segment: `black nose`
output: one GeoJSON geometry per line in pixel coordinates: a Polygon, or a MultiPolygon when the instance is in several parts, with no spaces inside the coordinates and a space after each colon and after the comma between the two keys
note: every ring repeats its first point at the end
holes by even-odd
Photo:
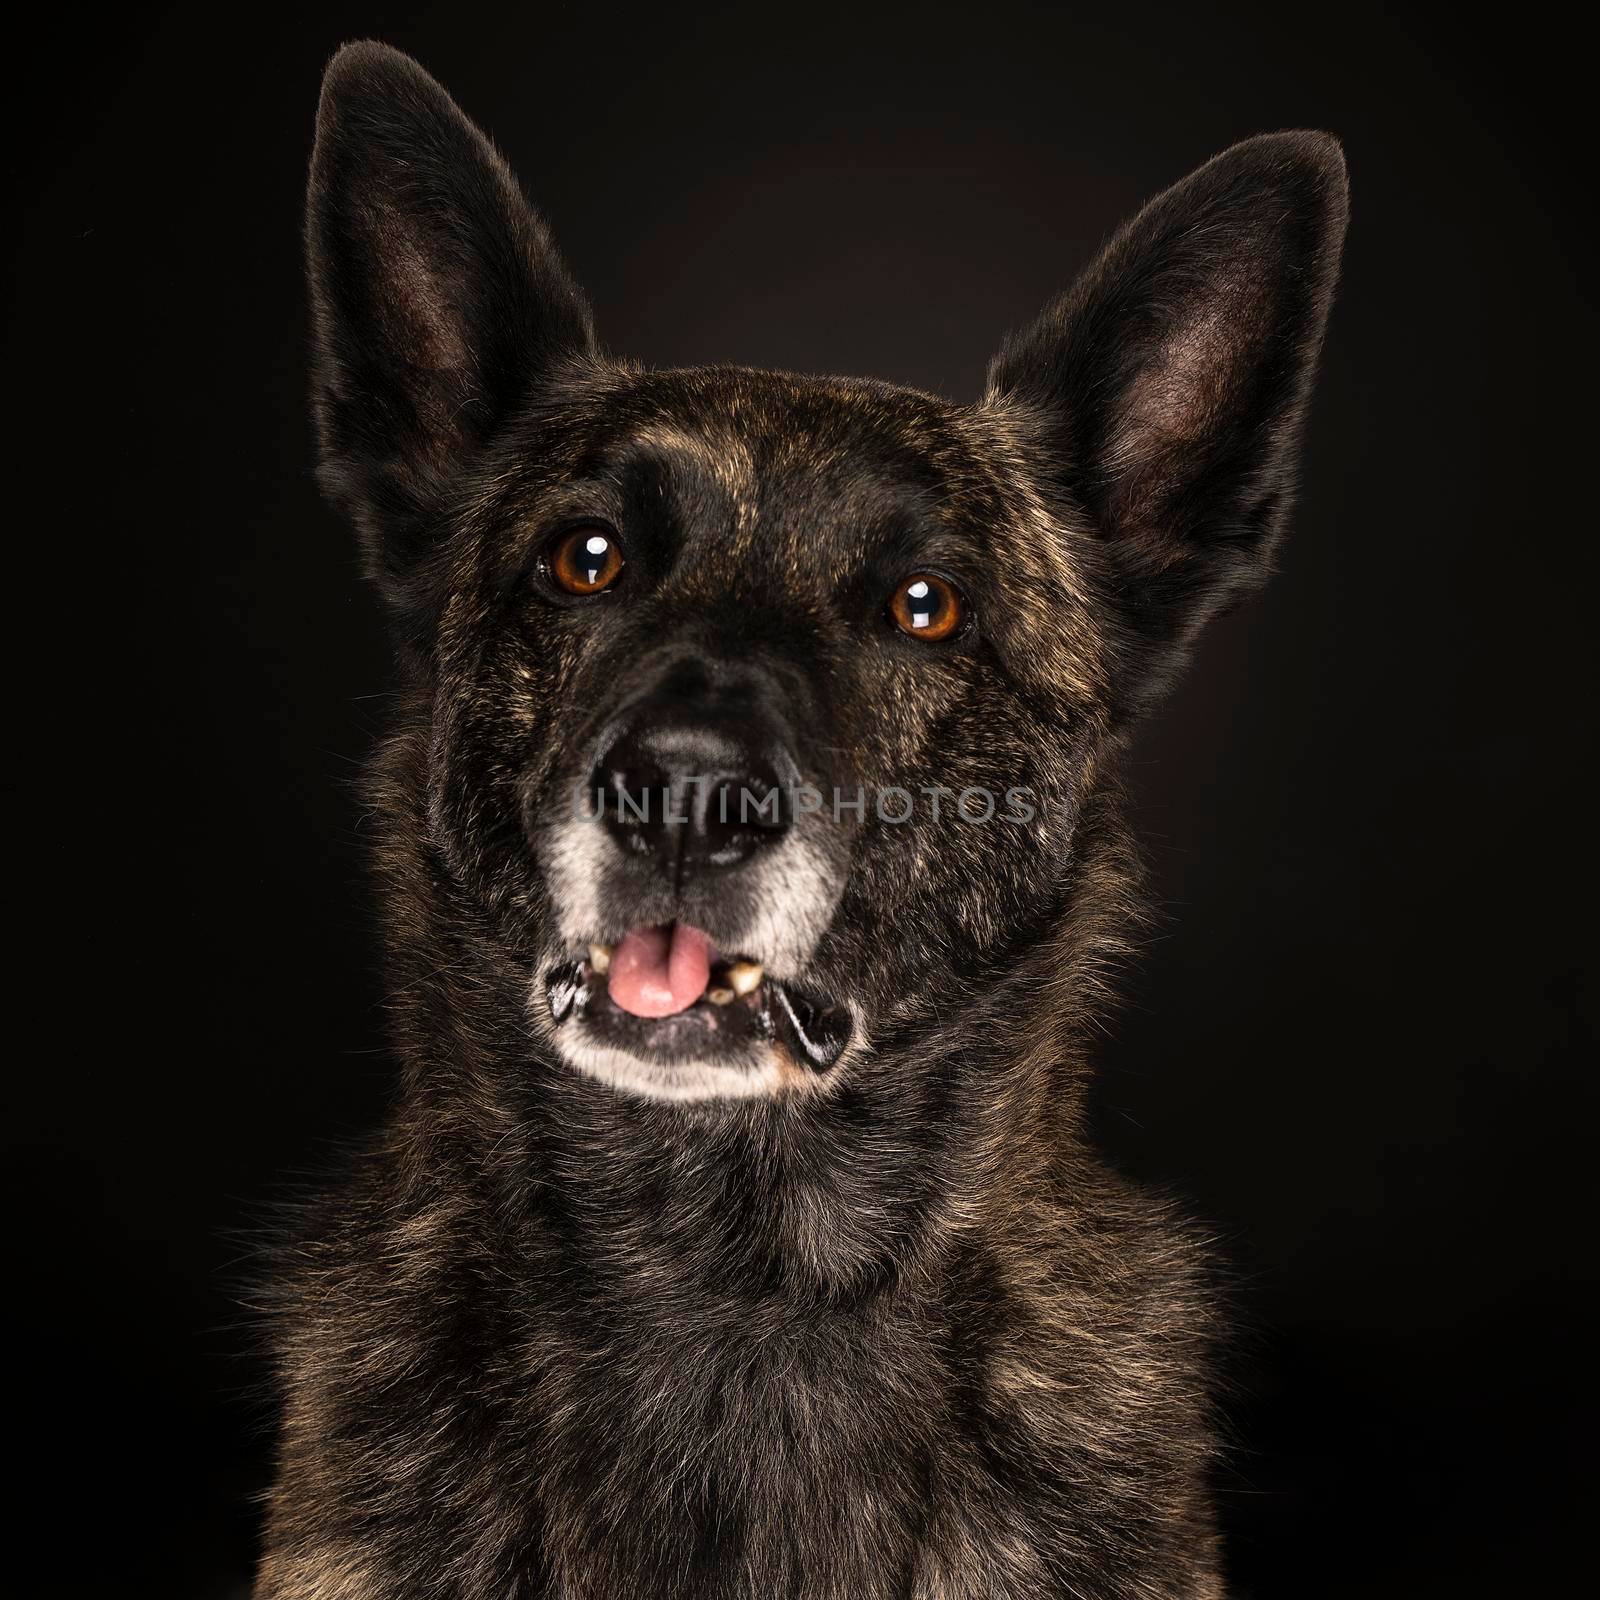
{"type": "Polygon", "coordinates": [[[591,777],[591,788],[605,826],[627,855],[651,860],[658,870],[677,882],[692,874],[736,868],[783,837],[791,824],[792,797],[783,790],[775,731],[737,688],[716,689],[702,679],[680,679],[631,709],[620,726],[612,729],[591,777]]]}

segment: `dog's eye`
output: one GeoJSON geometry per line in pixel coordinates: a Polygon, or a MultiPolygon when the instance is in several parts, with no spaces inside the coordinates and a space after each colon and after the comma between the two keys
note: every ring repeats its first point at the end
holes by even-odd
{"type": "Polygon", "coordinates": [[[967,617],[966,601],[951,582],[933,573],[916,573],[903,580],[893,593],[889,605],[889,617],[904,634],[920,640],[935,642],[950,638],[961,628],[967,617]]]}
{"type": "Polygon", "coordinates": [[[624,560],[615,537],[603,528],[590,525],[571,530],[556,537],[547,556],[546,566],[551,580],[560,588],[570,594],[581,596],[597,594],[613,585],[623,570],[624,560]]]}

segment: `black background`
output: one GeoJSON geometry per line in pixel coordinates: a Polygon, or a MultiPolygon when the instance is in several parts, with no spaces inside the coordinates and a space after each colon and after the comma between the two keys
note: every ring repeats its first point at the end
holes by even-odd
{"type": "Polygon", "coordinates": [[[987,357],[1142,200],[1236,138],[1279,126],[1320,125],[1343,137],[1352,169],[1353,230],[1308,442],[1302,506],[1275,585],[1211,632],[1184,684],[1143,733],[1132,778],[1165,921],[1104,1050],[1101,1133],[1124,1167],[1181,1191],[1238,1265],[1244,1323],[1222,1507],[1240,1593],[1304,1596],[1526,1592],[1554,1583],[1577,1514],[1590,1342],[1593,997],[1588,930],[1593,324],[1575,241],[1593,189],[1572,137],[1584,103],[1564,65],[1576,47],[1530,8],[1493,33],[1407,9],[883,7],[708,11],[544,7],[152,12],[110,23],[70,14],[19,40],[7,156],[20,232],[9,320],[14,455],[10,728],[19,958],[7,1160],[22,1412],[40,1411],[29,1478],[84,1534],[52,1542],[52,1591],[75,1593],[109,1559],[117,1593],[242,1594],[271,1441],[236,1281],[266,1203],[382,1112],[390,1087],[355,773],[383,720],[386,643],[347,536],[310,483],[299,213],[320,67],[341,38],[374,34],[415,53],[501,142],[589,290],[610,347],[657,365],[718,361],[868,373],[975,399],[987,357]]]}

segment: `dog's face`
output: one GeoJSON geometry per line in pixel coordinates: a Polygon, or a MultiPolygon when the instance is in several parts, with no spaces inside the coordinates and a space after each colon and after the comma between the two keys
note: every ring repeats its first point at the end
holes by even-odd
{"type": "Polygon", "coordinates": [[[732,1095],[821,1085],[847,1049],[915,1011],[952,962],[974,974],[1004,954],[1011,929],[1059,892],[1077,773],[1098,730],[1106,654],[1070,546],[1003,462],[1009,435],[998,421],[912,393],[744,372],[640,374],[595,371],[557,381],[491,451],[470,490],[472,536],[460,540],[464,567],[444,591],[434,820],[456,868],[500,909],[507,939],[526,937],[534,1018],[571,1064],[649,1093],[732,1095]]]}
{"type": "Polygon", "coordinates": [[[643,374],[599,355],[583,301],[500,160],[432,80],[396,52],[362,45],[340,53],[325,85],[309,211],[324,481],[358,521],[369,561],[426,686],[432,735],[425,797],[431,844],[524,989],[532,1031],[573,1068],[658,1098],[732,1097],[822,1090],[892,1036],[924,1025],[1041,938],[1072,884],[1074,825],[1102,748],[1166,674],[1206,614],[1260,576],[1281,523],[1304,390],[1327,308],[1345,206],[1338,150],[1321,135],[1280,135],[1236,147],[1142,213],[1084,281],[996,358],[983,403],[969,407],[882,385],[723,369],[643,374]]]}

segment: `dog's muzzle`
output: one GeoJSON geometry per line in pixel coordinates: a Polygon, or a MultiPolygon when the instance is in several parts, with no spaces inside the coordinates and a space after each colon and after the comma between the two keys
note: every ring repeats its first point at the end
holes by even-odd
{"type": "Polygon", "coordinates": [[[544,999],[563,1054],[582,1069],[648,1093],[683,1097],[764,1093],[776,1062],[779,1078],[825,1072],[837,1062],[852,1034],[850,1011],[804,982],[803,970],[837,903],[845,858],[833,817],[798,814],[794,797],[802,781],[788,721],[777,711],[775,687],[755,668],[679,658],[607,722],[595,742],[579,806],[544,834],[541,851],[569,954],[545,972],[544,999]]]}

